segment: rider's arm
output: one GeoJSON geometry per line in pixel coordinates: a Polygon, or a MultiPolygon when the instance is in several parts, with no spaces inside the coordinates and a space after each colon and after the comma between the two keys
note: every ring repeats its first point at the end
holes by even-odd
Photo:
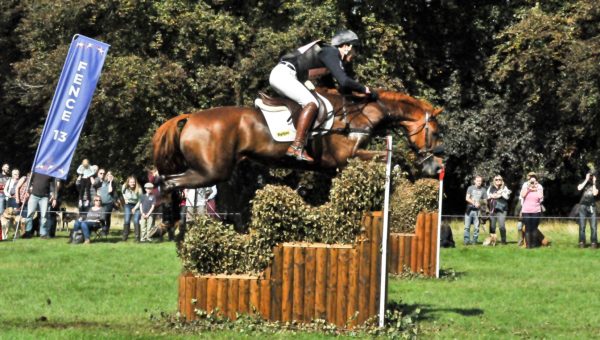
{"type": "Polygon", "coordinates": [[[319,58],[331,73],[338,83],[341,88],[347,89],[358,92],[363,93],[367,93],[366,87],[351,78],[347,75],[342,67],[341,60],[339,55],[339,51],[335,48],[323,48],[319,53],[319,58]]]}

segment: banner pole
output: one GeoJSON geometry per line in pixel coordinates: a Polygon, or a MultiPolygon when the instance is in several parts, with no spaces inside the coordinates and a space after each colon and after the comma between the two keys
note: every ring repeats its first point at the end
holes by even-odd
{"type": "Polygon", "coordinates": [[[437,247],[436,256],[436,278],[439,278],[440,272],[440,236],[441,232],[442,214],[442,210],[443,188],[443,182],[445,174],[445,166],[440,171],[439,178],[439,182],[438,209],[437,233],[436,249],[437,247]]]}
{"type": "Polygon", "coordinates": [[[387,302],[387,255],[389,228],[389,202],[390,198],[391,176],[392,143],[392,136],[386,136],[386,147],[387,151],[386,158],[387,163],[386,166],[386,171],[384,195],[384,204],[383,221],[381,265],[380,284],[379,315],[379,326],[380,328],[384,327],[385,315],[385,310],[387,302]]]}

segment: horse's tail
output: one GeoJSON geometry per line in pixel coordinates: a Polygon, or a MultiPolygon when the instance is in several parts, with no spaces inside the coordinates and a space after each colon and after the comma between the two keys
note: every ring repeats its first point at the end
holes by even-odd
{"type": "Polygon", "coordinates": [[[186,170],[186,164],[184,156],[179,146],[180,135],[179,122],[188,118],[191,114],[183,114],[169,120],[160,126],[155,133],[152,140],[153,148],[153,157],[154,163],[160,174],[173,174],[180,173],[186,170]]]}

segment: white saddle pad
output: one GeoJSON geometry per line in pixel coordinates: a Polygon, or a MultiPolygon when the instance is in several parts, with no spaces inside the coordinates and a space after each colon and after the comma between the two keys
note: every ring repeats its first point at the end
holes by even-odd
{"type": "MultiPolygon", "coordinates": [[[[292,142],[294,139],[296,134],[296,130],[290,118],[292,116],[286,106],[266,106],[261,99],[257,98],[255,101],[255,105],[261,110],[266,121],[273,139],[278,142],[292,142]]],[[[332,128],[334,117],[332,104],[324,97],[318,94],[325,104],[328,115],[326,120],[317,131],[313,131],[309,134],[309,138],[316,135],[322,135],[328,132],[332,128]]],[[[312,128],[315,128],[317,124],[316,121],[312,128]]]]}

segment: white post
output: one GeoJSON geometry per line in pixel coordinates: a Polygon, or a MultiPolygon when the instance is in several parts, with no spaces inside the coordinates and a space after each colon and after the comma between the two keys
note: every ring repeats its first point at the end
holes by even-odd
{"type": "Polygon", "coordinates": [[[438,207],[437,236],[437,240],[436,249],[437,247],[436,256],[436,278],[439,278],[440,264],[440,238],[442,218],[442,209],[443,187],[443,181],[445,173],[445,167],[442,168],[439,175],[439,186],[438,207]]]}
{"type": "Polygon", "coordinates": [[[387,301],[387,252],[389,229],[388,230],[389,218],[389,204],[391,181],[391,170],[392,148],[392,136],[386,136],[387,151],[386,178],[384,193],[383,229],[382,242],[381,267],[380,284],[379,315],[379,328],[384,327],[386,303],[387,301]]]}

